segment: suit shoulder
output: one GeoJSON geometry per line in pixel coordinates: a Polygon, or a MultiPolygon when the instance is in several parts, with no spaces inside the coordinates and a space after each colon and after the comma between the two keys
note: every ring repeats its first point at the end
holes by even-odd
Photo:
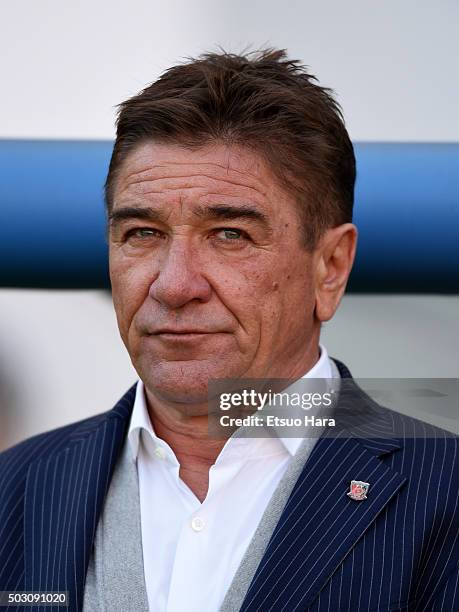
{"type": "Polygon", "coordinates": [[[387,407],[380,407],[392,423],[392,430],[394,437],[400,440],[402,450],[400,452],[400,469],[404,461],[409,463],[413,461],[427,466],[435,472],[439,485],[442,480],[453,478],[455,486],[459,486],[459,435],[417,418],[407,415],[387,407]]]}
{"type": "Polygon", "coordinates": [[[0,453],[0,481],[10,469],[11,464],[15,464],[17,469],[26,469],[31,462],[49,457],[61,451],[70,445],[85,437],[112,418],[120,418],[125,421],[129,418],[135,395],[136,384],[134,384],[121,398],[112,409],[31,437],[11,447],[0,453]]]}
{"type": "Polygon", "coordinates": [[[79,439],[94,430],[110,416],[111,411],[107,411],[85,419],[84,419],[35,435],[20,442],[0,453],[0,480],[8,479],[8,473],[17,473],[27,469],[31,462],[48,457],[60,451],[77,439],[79,439]]]}
{"type": "Polygon", "coordinates": [[[407,415],[387,406],[379,406],[392,421],[393,427],[398,437],[405,437],[434,438],[438,440],[450,440],[453,445],[459,443],[459,435],[451,431],[444,429],[433,424],[413,416],[407,415]]]}

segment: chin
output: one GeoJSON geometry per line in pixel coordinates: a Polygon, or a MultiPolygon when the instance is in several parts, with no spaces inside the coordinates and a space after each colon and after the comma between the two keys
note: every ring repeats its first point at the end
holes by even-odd
{"type": "Polygon", "coordinates": [[[134,365],[140,377],[149,391],[164,401],[189,404],[208,403],[208,387],[209,379],[227,378],[233,368],[226,364],[219,364],[214,361],[165,361],[155,364],[140,362],[134,365]]]}

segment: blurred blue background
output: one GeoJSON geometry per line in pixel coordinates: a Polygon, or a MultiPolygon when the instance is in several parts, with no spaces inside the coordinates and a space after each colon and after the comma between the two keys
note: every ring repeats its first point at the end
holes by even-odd
{"type": "MultiPolygon", "coordinates": [[[[2,140],[0,144],[0,166],[4,175],[0,185],[0,261],[10,261],[0,269],[0,287],[11,287],[88,289],[109,287],[103,194],[103,187],[113,145],[112,141],[80,141],[2,140]]],[[[356,188],[354,221],[360,232],[357,256],[348,288],[348,292],[381,293],[459,293],[459,143],[355,143],[358,173],[356,188]]]]}

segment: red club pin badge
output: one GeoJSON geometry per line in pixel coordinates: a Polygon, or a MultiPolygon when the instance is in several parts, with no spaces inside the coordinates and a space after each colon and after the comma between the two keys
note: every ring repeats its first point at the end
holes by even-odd
{"type": "Polygon", "coordinates": [[[367,499],[367,494],[370,484],[365,482],[356,480],[352,480],[350,486],[350,491],[346,494],[352,499],[358,501],[362,500],[367,499]]]}

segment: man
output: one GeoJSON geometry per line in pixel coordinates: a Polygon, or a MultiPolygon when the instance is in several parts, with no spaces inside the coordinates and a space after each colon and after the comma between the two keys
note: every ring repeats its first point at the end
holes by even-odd
{"type": "Polygon", "coordinates": [[[352,218],[355,165],[353,150],[337,103],[298,62],[288,60],[284,52],[269,50],[252,56],[210,54],[168,70],[160,79],[121,105],[113,154],[106,183],[111,283],[120,333],[141,380],[110,411],[24,442],[0,455],[0,589],[5,591],[68,592],[70,610],[232,611],[323,610],[458,610],[457,437],[377,405],[354,384],[347,366],[330,358],[320,341],[320,324],[331,319],[342,297],[354,259],[357,233],[352,218]],[[211,380],[268,379],[309,380],[314,378],[341,381],[336,414],[346,418],[354,410],[365,417],[351,436],[348,426],[332,437],[324,429],[321,436],[218,439],[209,435],[209,389],[211,380]]]}

